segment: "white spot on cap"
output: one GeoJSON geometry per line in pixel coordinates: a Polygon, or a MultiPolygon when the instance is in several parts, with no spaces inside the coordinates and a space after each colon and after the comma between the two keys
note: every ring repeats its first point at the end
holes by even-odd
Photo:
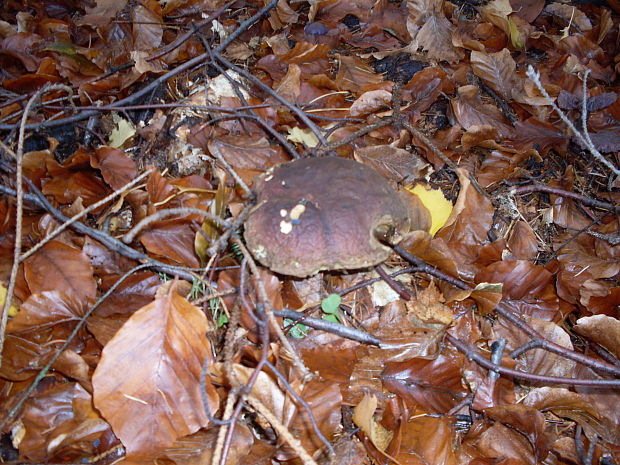
{"type": "Polygon", "coordinates": [[[280,232],[284,234],[288,234],[292,231],[292,227],[293,227],[292,223],[285,221],[281,221],[280,224],[280,232]]]}
{"type": "Polygon", "coordinates": [[[291,220],[298,220],[300,217],[305,211],[306,207],[302,204],[296,204],[291,211],[290,216],[291,220]]]}
{"type": "Polygon", "coordinates": [[[281,209],[279,213],[280,213],[280,216],[284,218],[285,216],[286,218],[287,213],[288,213],[286,209],[281,209]]]}

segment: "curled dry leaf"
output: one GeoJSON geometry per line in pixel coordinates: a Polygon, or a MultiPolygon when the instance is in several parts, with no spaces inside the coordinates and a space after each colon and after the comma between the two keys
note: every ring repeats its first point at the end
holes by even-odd
{"type": "Polygon", "coordinates": [[[374,90],[363,93],[358,99],[354,101],[349,110],[351,116],[356,117],[362,116],[388,107],[392,98],[391,93],[383,89],[377,89],[379,90],[374,90]]]}
{"type": "Polygon", "coordinates": [[[595,405],[583,394],[572,392],[565,388],[555,387],[542,387],[531,390],[523,400],[523,404],[534,408],[540,411],[549,411],[562,418],[567,418],[576,422],[582,426],[586,435],[592,440],[597,435],[607,441],[619,445],[620,437],[617,426],[611,424],[610,420],[603,417],[595,405]]]}
{"type": "MultiPolygon", "coordinates": [[[[129,455],[152,456],[173,444],[176,439],[194,432],[208,424],[200,388],[200,376],[203,362],[211,355],[211,346],[205,335],[208,329],[205,314],[173,291],[135,312],[103,349],[101,359],[93,376],[94,403],[124,444],[129,455]]],[[[209,407],[213,413],[218,409],[218,395],[208,379],[206,383],[209,407]]]]}
{"type": "Polygon", "coordinates": [[[463,399],[468,392],[461,383],[462,376],[461,367],[462,360],[460,356],[441,355],[432,360],[417,358],[402,362],[395,362],[387,363],[381,377],[386,388],[400,397],[409,407],[413,411],[419,408],[426,412],[433,413],[446,413],[463,399]]]}
{"type": "Polygon", "coordinates": [[[432,168],[417,155],[408,150],[390,145],[380,145],[356,148],[354,153],[355,159],[360,162],[368,165],[378,172],[385,178],[392,181],[399,182],[408,179],[415,179],[421,177],[426,178],[433,172],[432,168]]]}
{"type": "Polygon", "coordinates": [[[383,426],[375,420],[374,415],[377,408],[377,398],[372,395],[365,395],[364,397],[354,409],[353,420],[358,427],[360,427],[373,444],[379,451],[384,452],[392,439],[394,433],[383,426]]]}
{"type": "Polygon", "coordinates": [[[589,338],[594,342],[598,343],[614,355],[618,359],[620,359],[620,322],[615,318],[605,315],[596,315],[589,317],[585,317],[578,319],[573,329],[578,333],[589,338]]]}
{"type": "Polygon", "coordinates": [[[53,457],[57,454],[86,453],[97,455],[96,444],[104,441],[109,444],[105,438],[110,432],[108,423],[101,419],[97,412],[93,409],[91,396],[77,383],[57,383],[26,402],[22,419],[25,433],[18,446],[22,455],[34,461],[41,461],[53,457]]]}

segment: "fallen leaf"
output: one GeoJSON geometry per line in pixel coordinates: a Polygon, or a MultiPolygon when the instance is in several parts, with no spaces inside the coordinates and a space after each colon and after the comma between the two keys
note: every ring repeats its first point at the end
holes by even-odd
{"type": "MultiPolygon", "coordinates": [[[[101,359],[93,376],[94,403],[125,446],[129,455],[151,456],[172,445],[178,438],[192,433],[208,424],[200,389],[202,365],[211,354],[210,344],[206,336],[208,327],[204,313],[173,291],[134,313],[103,349],[101,359]]],[[[213,413],[218,409],[218,395],[208,379],[206,385],[209,407],[213,413]]]]}

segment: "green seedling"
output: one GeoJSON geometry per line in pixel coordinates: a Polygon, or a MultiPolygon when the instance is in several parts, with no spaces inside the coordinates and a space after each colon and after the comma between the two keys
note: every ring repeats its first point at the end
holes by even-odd
{"type": "Polygon", "coordinates": [[[297,339],[303,338],[308,334],[309,328],[305,325],[301,323],[296,324],[293,320],[284,318],[283,323],[284,327],[287,327],[293,325],[291,329],[289,330],[289,334],[293,337],[297,339]]]}
{"type": "Polygon", "coordinates": [[[326,314],[321,317],[325,320],[337,323],[341,322],[339,314],[339,308],[341,301],[341,297],[337,294],[331,294],[323,299],[321,303],[321,309],[326,314]]]}

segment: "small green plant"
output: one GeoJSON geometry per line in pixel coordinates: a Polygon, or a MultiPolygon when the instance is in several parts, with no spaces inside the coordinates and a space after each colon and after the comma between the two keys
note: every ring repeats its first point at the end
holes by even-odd
{"type": "Polygon", "coordinates": [[[326,314],[321,317],[325,320],[333,322],[338,323],[340,322],[339,307],[341,303],[341,299],[340,295],[332,293],[322,300],[321,305],[321,309],[326,314]]]}
{"type": "Polygon", "coordinates": [[[194,278],[193,280],[191,289],[189,295],[189,300],[194,300],[206,295],[207,291],[207,286],[205,281],[194,278]]]}
{"type": "Polygon", "coordinates": [[[212,316],[213,320],[216,321],[217,328],[221,328],[223,326],[228,322],[228,318],[225,312],[222,310],[220,301],[217,297],[213,299],[209,300],[209,306],[212,316]]]}
{"type": "Polygon", "coordinates": [[[305,325],[301,323],[296,323],[291,319],[284,318],[283,323],[284,327],[288,327],[292,325],[292,327],[289,331],[289,334],[296,339],[300,339],[306,337],[310,329],[305,325]]]}

